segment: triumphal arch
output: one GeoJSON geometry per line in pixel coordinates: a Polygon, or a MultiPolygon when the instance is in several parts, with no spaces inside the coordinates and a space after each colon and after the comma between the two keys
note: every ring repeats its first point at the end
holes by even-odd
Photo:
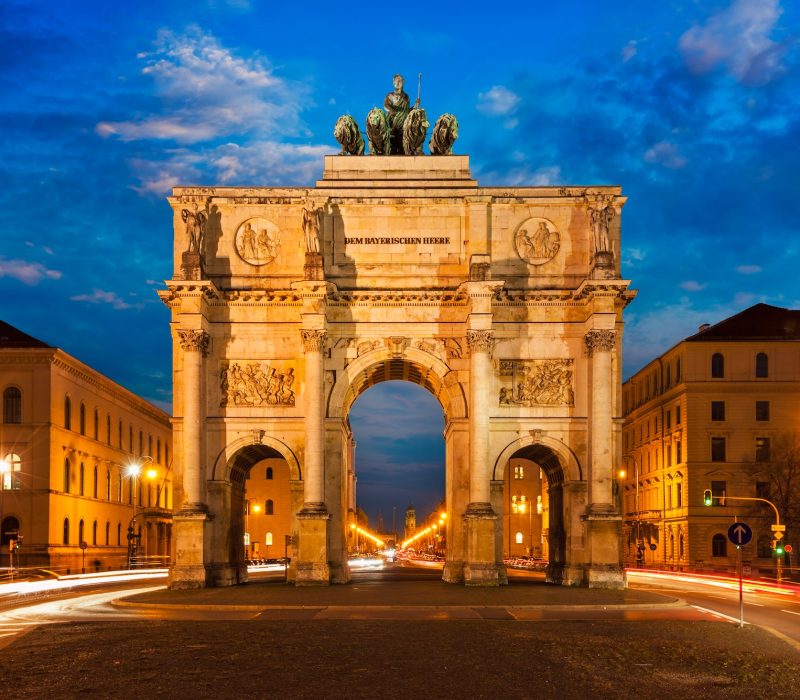
{"type": "Polygon", "coordinates": [[[622,310],[634,295],[620,275],[620,214],[625,200],[619,187],[481,186],[471,175],[468,156],[449,154],[457,127],[426,155],[407,154],[369,134],[370,156],[348,122],[336,131],[344,153],[325,157],[321,179],[309,187],[176,187],[169,200],[174,212],[174,275],[160,295],[171,311],[173,346],[175,478],[174,550],[170,581],[174,588],[232,585],[247,579],[243,550],[243,492],[250,467],[267,458],[281,458],[289,466],[291,497],[290,576],[297,585],[347,583],[346,533],[355,465],[348,411],[360,394],[379,381],[403,380],[417,383],[438,398],[445,416],[446,504],[450,520],[443,578],[448,582],[490,586],[504,583],[502,528],[504,474],[512,457],[530,459],[547,475],[550,504],[548,579],[555,584],[624,587],[621,559],[621,518],[612,483],[619,454],[622,310]]]}

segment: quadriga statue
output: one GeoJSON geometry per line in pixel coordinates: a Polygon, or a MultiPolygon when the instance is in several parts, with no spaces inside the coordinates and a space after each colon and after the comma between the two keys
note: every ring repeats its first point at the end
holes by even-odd
{"type": "Polygon", "coordinates": [[[390,155],[391,151],[391,128],[385,112],[380,107],[375,107],[367,114],[366,126],[367,136],[371,155],[390,155]]]}
{"type": "Polygon", "coordinates": [[[430,153],[433,155],[451,155],[454,142],[458,137],[458,122],[455,116],[449,113],[445,113],[439,117],[435,124],[429,144],[430,153]]]}
{"type": "Polygon", "coordinates": [[[342,147],[341,155],[363,155],[365,144],[361,133],[354,119],[351,115],[342,115],[337,120],[334,131],[334,135],[336,139],[342,147]]]}
{"type": "Polygon", "coordinates": [[[406,155],[423,155],[423,145],[429,125],[424,108],[414,108],[408,114],[403,125],[403,150],[406,155]]]}

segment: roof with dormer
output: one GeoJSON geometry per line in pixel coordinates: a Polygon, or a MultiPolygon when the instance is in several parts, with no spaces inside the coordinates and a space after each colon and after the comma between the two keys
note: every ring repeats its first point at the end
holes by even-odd
{"type": "Polygon", "coordinates": [[[800,311],[759,303],[704,329],[687,338],[685,342],[769,340],[800,340],[800,311]]]}

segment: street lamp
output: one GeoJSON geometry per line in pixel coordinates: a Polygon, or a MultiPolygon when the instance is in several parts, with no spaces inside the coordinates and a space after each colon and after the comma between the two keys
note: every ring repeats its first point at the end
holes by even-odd
{"type": "Polygon", "coordinates": [[[531,556],[533,551],[532,544],[532,514],[533,510],[528,504],[526,497],[524,495],[521,497],[521,501],[518,507],[518,512],[523,515],[527,512],[529,516],[529,540],[528,555],[531,556]]]}
{"type": "MultiPolygon", "coordinates": [[[[4,515],[4,495],[6,488],[6,479],[11,471],[11,464],[4,459],[0,460],[0,527],[1,529],[4,515]]],[[[0,532],[0,543],[2,540],[3,533],[0,532]]]]}
{"type": "MultiPolygon", "coordinates": [[[[155,480],[158,476],[158,471],[152,456],[141,456],[141,462],[130,462],[125,469],[125,475],[131,479],[131,494],[132,516],[127,530],[128,544],[127,568],[131,568],[133,556],[137,547],[136,540],[140,539],[140,535],[134,535],[134,520],[142,514],[141,493],[138,504],[141,512],[137,513],[137,502],[136,495],[138,491],[139,481],[145,466],[149,460],[151,467],[144,472],[144,476],[151,481],[155,480]]],[[[160,508],[161,494],[173,464],[169,464],[165,472],[164,477],[158,487],[156,494],[156,508],[160,508]]],[[[167,504],[165,498],[165,509],[167,504]]]]}

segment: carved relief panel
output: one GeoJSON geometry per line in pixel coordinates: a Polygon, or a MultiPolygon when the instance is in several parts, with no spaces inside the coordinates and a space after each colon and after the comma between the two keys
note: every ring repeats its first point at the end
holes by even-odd
{"type": "Polygon", "coordinates": [[[295,406],[295,395],[293,385],[295,378],[295,370],[291,363],[272,364],[259,362],[233,361],[221,363],[220,372],[220,406],[255,406],[278,405],[295,406]]]}
{"type": "Polygon", "coordinates": [[[574,359],[536,359],[534,360],[499,360],[500,387],[499,400],[500,405],[535,406],[574,406],[574,359]]]}
{"type": "Polygon", "coordinates": [[[234,240],[234,245],[237,253],[244,262],[254,266],[262,266],[271,262],[279,255],[281,243],[279,228],[272,222],[265,218],[255,217],[244,221],[237,229],[234,240]]]}
{"type": "Polygon", "coordinates": [[[539,217],[533,217],[522,222],[517,229],[514,240],[515,249],[519,257],[530,265],[541,265],[553,259],[560,249],[560,235],[554,224],[549,220],[539,217]]]}

